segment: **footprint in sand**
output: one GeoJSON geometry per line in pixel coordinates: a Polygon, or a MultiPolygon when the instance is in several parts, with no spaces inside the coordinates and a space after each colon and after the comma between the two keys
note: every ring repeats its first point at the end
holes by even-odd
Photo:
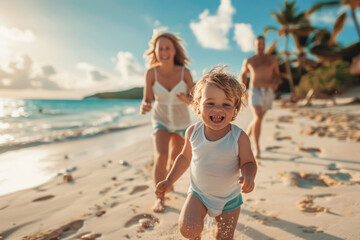
{"type": "Polygon", "coordinates": [[[305,148],[307,147],[299,147],[298,146],[297,151],[313,152],[322,152],[322,150],[318,148],[311,147],[305,148]]]}
{"type": "Polygon", "coordinates": [[[352,178],[352,176],[346,173],[326,174],[320,174],[301,172],[292,172],[288,173],[286,172],[282,172],[277,174],[283,179],[284,183],[289,185],[291,186],[295,186],[303,188],[311,188],[309,189],[316,187],[327,187],[340,185],[345,184],[347,181],[349,185],[354,183],[350,181],[352,178]]]}
{"type": "Polygon", "coordinates": [[[107,192],[111,190],[111,189],[112,188],[108,187],[104,189],[99,192],[99,194],[103,195],[107,193],[107,192]]]}
{"type": "Polygon", "coordinates": [[[6,206],[0,207],[0,211],[8,207],[10,205],[4,205],[6,206]]]}
{"type": "Polygon", "coordinates": [[[297,205],[300,210],[300,211],[310,213],[316,213],[314,214],[321,213],[330,213],[334,214],[335,213],[331,212],[329,208],[318,206],[314,204],[314,200],[317,198],[325,198],[337,196],[336,194],[322,194],[318,195],[308,195],[298,202],[297,205]]]}
{"type": "Polygon", "coordinates": [[[42,201],[50,199],[56,196],[53,195],[48,195],[38,198],[34,199],[32,202],[42,201]]]}
{"type": "Polygon", "coordinates": [[[270,151],[281,148],[281,146],[269,146],[265,148],[266,151],[270,151]]]}
{"type": "Polygon", "coordinates": [[[140,214],[136,215],[126,222],[124,226],[127,227],[134,226],[132,225],[139,224],[139,219],[147,219],[151,221],[152,221],[152,225],[155,225],[155,223],[159,223],[159,219],[152,215],[153,214],[148,214],[146,213],[144,214],[140,214]]]}
{"type": "Polygon", "coordinates": [[[316,226],[307,226],[309,227],[300,226],[300,228],[303,228],[303,232],[308,233],[322,232],[324,231],[316,226]]]}
{"type": "Polygon", "coordinates": [[[132,195],[138,192],[144,191],[145,190],[149,188],[149,186],[145,185],[140,185],[133,188],[133,190],[128,194],[132,195]]]}
{"type": "Polygon", "coordinates": [[[287,140],[291,140],[292,139],[291,136],[280,136],[276,134],[275,134],[271,137],[274,139],[278,141],[287,140]]]}
{"type": "Polygon", "coordinates": [[[279,122],[289,123],[293,123],[293,116],[280,116],[278,119],[279,122]]]}
{"type": "Polygon", "coordinates": [[[24,237],[23,239],[60,239],[60,236],[73,234],[83,227],[84,221],[85,220],[80,219],[79,220],[75,220],[66,224],[55,229],[51,229],[43,232],[37,233],[32,234],[24,237]]]}

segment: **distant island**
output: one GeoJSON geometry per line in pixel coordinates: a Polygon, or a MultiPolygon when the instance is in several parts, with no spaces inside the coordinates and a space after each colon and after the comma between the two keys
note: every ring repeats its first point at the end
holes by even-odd
{"type": "Polygon", "coordinates": [[[83,98],[85,99],[95,98],[106,99],[142,99],[143,95],[143,87],[135,87],[137,88],[133,88],[126,90],[114,92],[107,92],[99,93],[92,95],[90,95],[83,98]]]}

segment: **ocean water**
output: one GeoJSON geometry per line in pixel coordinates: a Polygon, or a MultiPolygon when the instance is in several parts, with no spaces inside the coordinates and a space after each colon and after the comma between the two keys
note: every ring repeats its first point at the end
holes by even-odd
{"type": "Polygon", "coordinates": [[[98,99],[76,100],[46,100],[20,99],[0,98],[0,154],[12,150],[16,150],[27,147],[66,141],[82,138],[86,138],[117,131],[141,126],[150,122],[150,115],[140,115],[138,110],[142,100],[106,100],[98,99]]]}

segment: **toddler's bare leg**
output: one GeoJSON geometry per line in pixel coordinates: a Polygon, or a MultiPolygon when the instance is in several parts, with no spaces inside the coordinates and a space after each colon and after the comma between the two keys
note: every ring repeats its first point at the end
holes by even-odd
{"type": "Polygon", "coordinates": [[[234,232],[237,224],[240,212],[240,207],[231,211],[225,212],[224,212],[219,216],[215,217],[216,223],[215,238],[218,240],[232,240],[234,236],[234,232]]]}
{"type": "Polygon", "coordinates": [[[194,194],[190,193],[187,198],[181,211],[179,218],[179,226],[181,234],[186,238],[191,239],[201,239],[201,232],[203,231],[204,223],[204,219],[207,213],[207,209],[204,205],[194,194]]]}

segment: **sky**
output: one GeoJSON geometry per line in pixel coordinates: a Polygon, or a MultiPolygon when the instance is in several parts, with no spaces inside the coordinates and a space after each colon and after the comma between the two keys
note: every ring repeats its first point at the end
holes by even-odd
{"type": "MultiPolygon", "coordinates": [[[[191,62],[189,66],[194,82],[200,79],[202,74],[217,65],[229,65],[228,71],[239,76],[243,60],[254,54],[253,43],[256,36],[263,35],[263,30],[268,26],[280,27],[270,12],[278,12],[279,7],[284,7],[284,0],[186,0],[177,1],[157,0],[16,0],[0,0],[0,97],[22,98],[71,99],[80,99],[84,96],[98,92],[123,90],[144,85],[147,65],[143,56],[154,31],[167,31],[175,34],[184,40],[184,46],[191,62]]],[[[315,26],[331,30],[337,16],[345,11],[350,15],[350,9],[342,7],[319,11],[310,17],[311,23],[315,26]]],[[[344,45],[350,44],[358,40],[352,19],[348,17],[345,27],[338,37],[337,41],[344,45]]],[[[319,0],[297,0],[296,5],[299,12],[309,8],[319,0]]],[[[277,37],[277,33],[271,32],[265,35],[268,47],[277,37]]],[[[283,51],[283,39],[279,39],[278,51],[283,51]]],[[[356,9],[356,16],[360,22],[360,10],[356,9]]],[[[290,42],[290,48],[294,49],[293,43],[290,42]]]]}

